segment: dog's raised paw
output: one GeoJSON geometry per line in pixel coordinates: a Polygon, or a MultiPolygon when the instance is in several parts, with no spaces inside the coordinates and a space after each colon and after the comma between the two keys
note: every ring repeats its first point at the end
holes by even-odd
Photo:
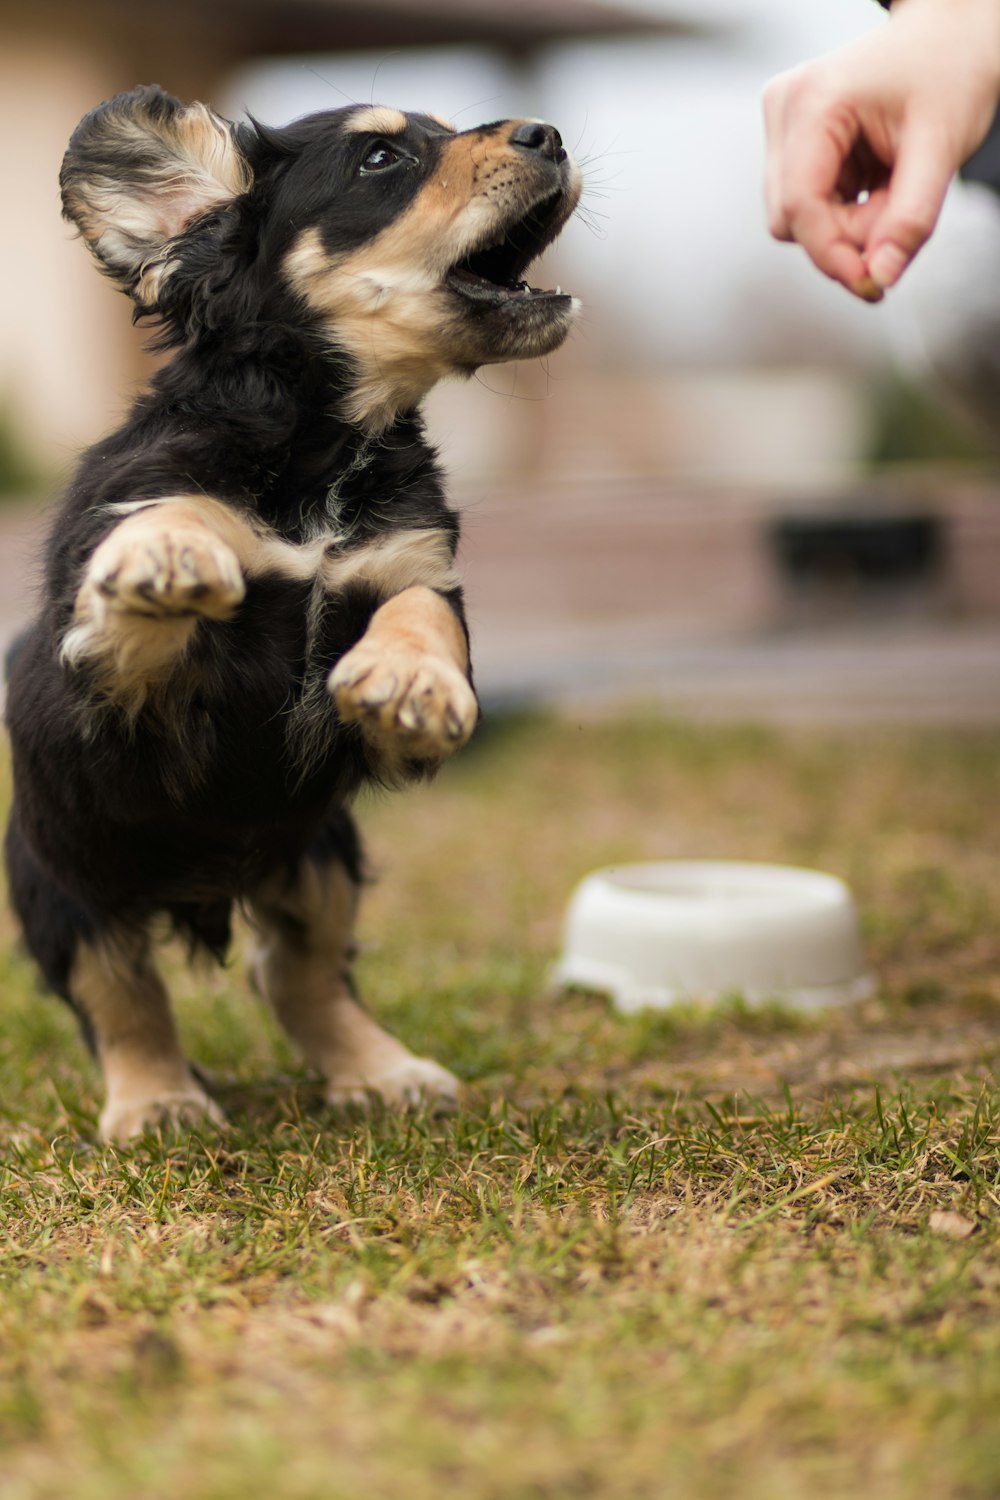
{"type": "Polygon", "coordinates": [[[426,1108],[435,1113],[449,1112],[457,1106],[460,1089],[459,1080],[442,1066],[427,1058],[409,1057],[391,1068],[367,1077],[345,1075],[331,1078],[326,1097],[329,1104],[336,1107],[370,1108],[373,1102],[399,1109],[426,1108]]]}
{"type": "Polygon", "coordinates": [[[417,759],[442,760],[469,741],[478,717],[477,700],[464,674],[446,659],[422,655],[402,647],[388,648],[360,641],[336,664],[328,684],[343,720],[359,723],[370,740],[417,759]]]}
{"type": "Polygon", "coordinates": [[[157,525],[113,531],[95,552],[89,568],[90,581],[111,608],[156,617],[194,615],[226,619],[244,599],[245,585],[239,563],[231,547],[205,530],[194,527],[179,528],[157,525]]]}
{"type": "Polygon", "coordinates": [[[183,1132],[206,1125],[218,1128],[225,1124],[225,1115],[205,1092],[195,1085],[189,1089],[163,1093],[149,1097],[110,1099],[101,1114],[99,1125],[100,1136],[105,1142],[121,1144],[147,1133],[163,1129],[175,1132],[183,1132]]]}

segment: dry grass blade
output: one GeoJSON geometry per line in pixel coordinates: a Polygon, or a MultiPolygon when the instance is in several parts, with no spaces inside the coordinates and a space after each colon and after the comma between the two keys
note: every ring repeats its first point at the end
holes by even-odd
{"type": "Polygon", "coordinates": [[[232,968],[192,977],[174,955],[169,971],[189,1050],[214,1077],[232,1123],[225,1136],[149,1139],[125,1151],[95,1144],[96,1086],[65,1013],[37,996],[8,924],[0,1000],[0,1435],[4,1500],[228,1500],[252,1490],[282,1499],[563,1500],[570,1496],[686,1500],[838,1500],[850,1492],[913,1500],[928,1493],[991,1500],[1000,1492],[1000,1097],[996,1089],[1000,1002],[1000,737],[821,736],[692,729],[641,714],[587,726],[547,720],[502,721],[433,787],[363,809],[377,874],[365,917],[362,986],[379,1016],[471,1083],[455,1117],[332,1117],[232,968]],[[859,1009],[808,1019],[740,1005],[622,1018],[592,995],[553,996],[545,986],[568,890],[585,871],[609,862],[690,854],[806,863],[844,875],[856,889],[882,994],[859,1009]]]}

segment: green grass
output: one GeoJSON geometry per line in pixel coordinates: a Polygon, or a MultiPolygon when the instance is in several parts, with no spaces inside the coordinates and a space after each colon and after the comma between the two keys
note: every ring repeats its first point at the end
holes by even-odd
{"type": "Polygon", "coordinates": [[[191,975],[173,953],[166,960],[190,1052],[213,1073],[231,1123],[222,1135],[158,1140],[115,1151],[97,1144],[98,1082],[61,1007],[39,996],[5,926],[0,1102],[0,1495],[5,1500],[228,1500],[233,1497],[555,1500],[579,1496],[693,1500],[933,1496],[991,1500],[1000,1492],[1000,1109],[993,1070],[1000,1051],[1000,735],[798,735],[694,729],[640,714],[612,721],[502,721],[433,786],[363,807],[374,874],[362,928],[361,984],[379,1017],[468,1080],[466,1104],[452,1119],[332,1116],[232,967],[191,975]],[[622,1019],[596,996],[550,994],[545,982],[572,882],[605,861],[654,857],[765,858],[811,864],[843,874],[857,891],[880,995],[860,1008],[809,1020],[739,1005],[622,1019]]]}

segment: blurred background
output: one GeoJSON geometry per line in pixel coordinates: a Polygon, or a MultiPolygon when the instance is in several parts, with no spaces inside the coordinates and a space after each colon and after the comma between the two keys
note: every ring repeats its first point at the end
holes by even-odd
{"type": "Polygon", "coordinates": [[[954,188],[941,232],[899,290],[881,308],[864,307],[818,276],[799,251],[771,243],[763,226],[760,91],[771,74],[886,22],[869,0],[506,0],[501,9],[472,0],[150,0],[141,8],[111,0],[0,0],[0,110],[7,231],[0,241],[0,633],[7,639],[30,606],[32,548],[76,450],[114,425],[151,367],[124,300],[98,274],[59,216],[57,172],[72,127],[98,101],[142,81],[273,123],[348,102],[373,101],[443,113],[461,126],[517,114],[552,119],[585,169],[583,205],[535,281],[566,286],[583,298],[584,316],[566,348],[542,364],[486,369],[470,384],[439,387],[426,408],[465,518],[464,560],[481,692],[491,704],[647,697],[704,717],[968,723],[1000,719],[1000,480],[995,469],[1000,303],[1000,202],[986,171],[954,188]]]}

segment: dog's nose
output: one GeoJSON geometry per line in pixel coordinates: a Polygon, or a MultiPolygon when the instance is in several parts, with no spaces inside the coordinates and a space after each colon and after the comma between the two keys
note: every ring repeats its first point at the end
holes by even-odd
{"type": "Polygon", "coordinates": [[[561,162],[566,155],[559,132],[551,125],[536,121],[527,121],[517,126],[512,132],[508,143],[538,152],[554,162],[561,162]]]}

